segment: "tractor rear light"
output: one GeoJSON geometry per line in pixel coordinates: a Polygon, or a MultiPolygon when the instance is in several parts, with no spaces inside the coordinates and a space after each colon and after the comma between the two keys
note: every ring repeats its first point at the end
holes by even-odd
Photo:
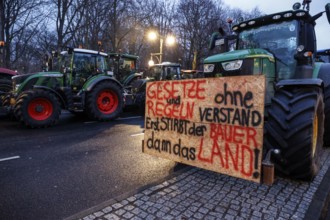
{"type": "Polygon", "coordinates": [[[234,61],[226,62],[222,63],[222,65],[223,69],[227,71],[231,71],[236,70],[241,68],[243,61],[241,60],[236,60],[234,61]]]}

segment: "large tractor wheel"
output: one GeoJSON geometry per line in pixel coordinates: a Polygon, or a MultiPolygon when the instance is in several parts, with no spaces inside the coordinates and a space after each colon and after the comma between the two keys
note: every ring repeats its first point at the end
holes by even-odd
{"type": "Polygon", "coordinates": [[[323,145],[324,117],[324,107],[323,96],[319,89],[313,88],[287,88],[277,91],[272,101],[272,104],[268,112],[269,116],[268,120],[265,125],[265,132],[264,149],[266,152],[271,149],[280,149],[280,155],[274,157],[275,166],[277,171],[293,178],[304,180],[312,180],[318,172],[320,164],[319,163],[320,151],[323,145]]]}
{"type": "Polygon", "coordinates": [[[57,123],[60,115],[61,110],[59,102],[57,98],[51,93],[47,91],[41,90],[30,90],[22,93],[17,99],[16,105],[14,107],[14,111],[16,118],[27,126],[33,128],[49,127],[57,123]]]}
{"type": "Polygon", "coordinates": [[[7,94],[2,97],[2,105],[1,107],[4,112],[5,115],[11,119],[14,119],[15,117],[12,109],[10,105],[10,100],[11,96],[7,94]]]}
{"type": "Polygon", "coordinates": [[[3,103],[6,96],[8,92],[10,92],[12,88],[12,82],[10,80],[0,79],[0,107],[3,106],[3,103]]]}
{"type": "Polygon", "coordinates": [[[325,88],[324,98],[325,102],[325,122],[324,127],[325,125],[324,134],[324,145],[328,147],[330,147],[330,85],[329,85],[326,87],[325,88]]]}
{"type": "Polygon", "coordinates": [[[320,68],[318,78],[322,79],[324,84],[324,97],[325,111],[324,134],[324,145],[330,147],[330,73],[329,75],[330,69],[330,63],[323,63],[320,68]]]}
{"type": "Polygon", "coordinates": [[[106,81],[102,82],[93,88],[91,92],[87,94],[87,102],[86,111],[90,118],[95,119],[101,121],[105,121],[113,119],[119,116],[122,110],[123,106],[123,94],[120,88],[113,82],[106,81]]]}

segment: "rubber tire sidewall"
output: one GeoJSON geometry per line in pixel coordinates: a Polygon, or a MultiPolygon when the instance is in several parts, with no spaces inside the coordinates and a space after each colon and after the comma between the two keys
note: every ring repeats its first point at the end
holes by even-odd
{"type": "Polygon", "coordinates": [[[324,146],[330,147],[330,63],[322,63],[320,68],[318,77],[323,80],[324,88],[324,106],[325,104],[324,111],[325,115],[324,128],[324,146]]]}
{"type": "Polygon", "coordinates": [[[101,121],[106,121],[114,119],[118,117],[122,111],[124,105],[123,94],[123,93],[120,87],[113,82],[107,81],[105,81],[98,84],[87,94],[86,101],[86,111],[88,115],[91,119],[93,119],[101,121]],[[98,106],[97,105],[97,100],[99,93],[103,91],[104,90],[112,90],[110,91],[117,95],[118,103],[116,110],[109,114],[105,114],[99,110],[98,106]]]}
{"type": "Polygon", "coordinates": [[[58,122],[61,111],[60,105],[58,100],[55,95],[48,91],[42,90],[29,90],[21,93],[17,99],[14,108],[15,115],[17,119],[27,126],[33,128],[40,128],[52,126],[58,122]],[[47,119],[43,120],[36,120],[29,115],[28,108],[29,104],[36,98],[43,98],[48,100],[52,105],[53,110],[52,113],[47,119]]]}
{"type": "Polygon", "coordinates": [[[297,179],[308,180],[312,180],[318,172],[320,166],[319,162],[320,158],[320,153],[323,145],[324,123],[324,104],[321,89],[317,88],[291,88],[278,90],[272,100],[272,106],[269,108],[268,119],[265,124],[264,154],[271,149],[280,149],[280,155],[274,157],[275,166],[278,173],[297,179]],[[313,125],[315,113],[318,117],[318,125],[317,142],[314,156],[312,156],[313,136],[313,125]]]}

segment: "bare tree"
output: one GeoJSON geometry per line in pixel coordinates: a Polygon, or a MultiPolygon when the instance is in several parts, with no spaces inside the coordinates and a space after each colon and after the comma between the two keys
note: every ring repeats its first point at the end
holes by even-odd
{"type": "Polygon", "coordinates": [[[80,28],[83,16],[88,7],[88,0],[49,0],[51,4],[55,7],[56,15],[54,14],[55,18],[55,22],[57,35],[57,46],[59,50],[64,47],[69,46],[70,42],[74,39],[75,32],[80,28]]]}
{"type": "Polygon", "coordinates": [[[39,0],[2,0],[0,6],[0,15],[1,19],[0,32],[0,39],[5,41],[5,45],[4,52],[5,56],[4,61],[4,66],[9,68],[14,65],[27,48],[29,41],[35,36],[38,31],[38,27],[42,20],[42,13],[40,13],[41,9],[40,9],[44,2],[45,1],[39,0]],[[15,47],[15,50],[12,48],[15,47]]]}
{"type": "Polygon", "coordinates": [[[177,23],[177,33],[179,38],[182,51],[183,61],[183,68],[192,68],[194,57],[197,62],[197,66],[201,63],[200,58],[205,56],[207,52],[209,38],[210,34],[218,28],[222,20],[221,15],[225,13],[221,6],[221,5],[217,7],[212,0],[181,0],[178,6],[176,19],[177,23]]]}

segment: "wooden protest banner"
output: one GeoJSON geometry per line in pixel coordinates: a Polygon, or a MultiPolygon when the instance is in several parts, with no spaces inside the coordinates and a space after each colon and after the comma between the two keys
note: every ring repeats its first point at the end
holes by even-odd
{"type": "Polygon", "coordinates": [[[262,149],[263,139],[265,84],[265,75],[256,76],[242,76],[166,81],[156,81],[147,83],[146,97],[145,132],[143,146],[143,152],[152,155],[233,176],[260,183],[262,149]]]}

